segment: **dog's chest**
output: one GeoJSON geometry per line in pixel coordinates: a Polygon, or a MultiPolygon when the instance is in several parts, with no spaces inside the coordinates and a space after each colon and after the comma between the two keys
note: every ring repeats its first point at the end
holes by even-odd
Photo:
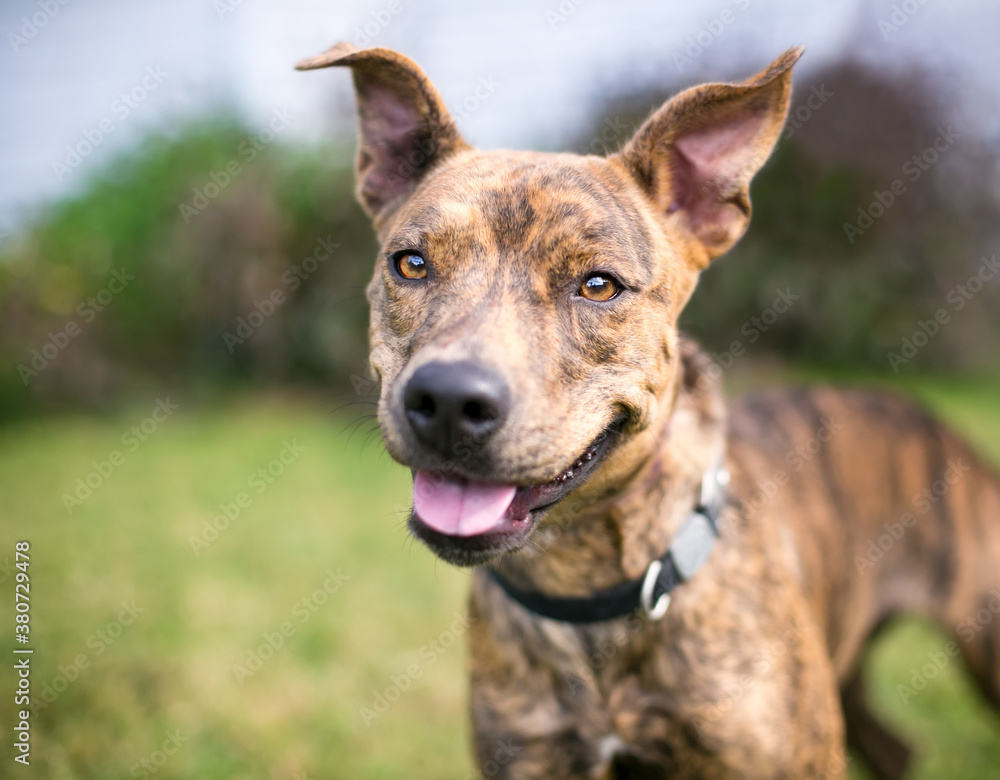
{"type": "Polygon", "coordinates": [[[572,734],[576,750],[598,778],[618,765],[632,768],[614,776],[631,776],[628,771],[654,777],[725,777],[733,762],[726,745],[759,745],[773,741],[770,719],[760,713],[774,713],[774,687],[753,665],[761,652],[750,643],[720,641],[720,634],[706,629],[700,609],[695,617],[681,608],[657,624],[636,616],[583,628],[506,612],[493,635],[492,651],[499,650],[519,672],[497,687],[473,683],[474,700],[483,695],[492,701],[483,701],[505,724],[498,730],[516,732],[525,743],[550,742],[558,735],[572,734]],[[507,640],[495,645],[498,633],[507,640]]]}

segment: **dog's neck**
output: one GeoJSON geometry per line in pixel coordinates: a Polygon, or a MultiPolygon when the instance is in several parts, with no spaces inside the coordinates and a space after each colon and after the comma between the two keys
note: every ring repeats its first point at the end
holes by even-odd
{"type": "Polygon", "coordinates": [[[679,526],[694,505],[703,475],[725,458],[725,409],[720,388],[710,377],[710,361],[685,339],[681,345],[681,361],[670,393],[674,396],[670,415],[655,428],[654,442],[632,473],[612,495],[588,496],[584,485],[578,501],[568,501],[556,507],[523,551],[504,557],[496,566],[503,577],[516,587],[556,596],[582,596],[642,575],[649,563],[664,554],[679,526]]]}

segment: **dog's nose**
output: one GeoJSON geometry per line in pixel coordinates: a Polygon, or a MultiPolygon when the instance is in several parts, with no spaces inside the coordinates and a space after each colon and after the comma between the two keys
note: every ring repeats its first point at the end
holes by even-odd
{"type": "Polygon", "coordinates": [[[405,387],[403,400],[405,412],[410,424],[420,441],[443,456],[453,457],[461,444],[474,450],[482,446],[501,425],[509,410],[509,390],[503,378],[494,371],[471,361],[452,362],[433,362],[419,368],[413,375],[405,387]]]}

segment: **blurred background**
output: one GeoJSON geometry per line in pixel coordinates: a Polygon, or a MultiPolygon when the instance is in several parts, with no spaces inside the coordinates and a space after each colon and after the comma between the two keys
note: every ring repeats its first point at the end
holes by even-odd
{"type": "MultiPolygon", "coordinates": [[[[741,245],[705,273],[683,323],[716,358],[731,392],[789,380],[885,385],[910,395],[961,431],[989,459],[1000,464],[1000,91],[1000,9],[992,0],[802,3],[789,0],[460,2],[449,0],[380,0],[333,4],[310,0],[6,0],[0,8],[0,562],[6,652],[13,648],[14,543],[31,542],[32,764],[17,775],[51,778],[463,778],[475,772],[468,751],[463,623],[467,575],[445,567],[407,539],[408,475],[384,455],[372,418],[364,291],[376,249],[368,222],[352,199],[353,97],[346,72],[296,73],[292,65],[340,40],[399,49],[419,62],[439,88],[467,138],[478,146],[614,152],[662,99],[699,81],[744,79],[796,43],[808,47],[797,71],[791,118],[777,152],[753,185],[754,220],[741,245]]],[[[879,640],[872,657],[876,707],[920,748],[916,778],[994,778],[1000,755],[1000,723],[956,662],[938,671],[911,697],[905,691],[948,637],[925,624],[908,621],[879,640]]],[[[19,707],[0,696],[0,720],[8,730],[19,707]]],[[[4,739],[0,775],[13,777],[11,739],[4,739]]],[[[16,684],[9,666],[0,673],[5,692],[16,684]]]]}

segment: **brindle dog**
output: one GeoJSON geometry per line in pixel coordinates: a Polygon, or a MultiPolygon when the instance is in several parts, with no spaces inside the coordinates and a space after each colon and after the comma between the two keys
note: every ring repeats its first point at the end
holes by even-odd
{"type": "Polygon", "coordinates": [[[899,611],[927,614],[955,633],[956,643],[989,700],[1000,705],[1000,621],[960,625],[996,601],[1000,580],[1000,480],[957,438],[905,401],[872,392],[768,391],[725,407],[708,360],[678,332],[677,321],[702,269],[737,242],[750,220],[749,182],[771,152],[784,122],[798,49],[786,52],[761,73],[742,84],[712,84],[686,90],[655,112],[619,153],[608,157],[474,150],[462,139],[435,89],[416,65],[395,51],[339,45],[297,67],[347,66],[352,69],[359,107],[358,198],[373,220],[382,247],[371,286],[371,365],[381,384],[379,419],[388,452],[415,473],[411,531],[449,563],[478,566],[471,595],[471,710],[478,761],[494,776],[520,778],[842,778],[848,742],[880,778],[902,777],[909,753],[867,710],[860,680],[865,645],[876,629],[899,611]],[[721,461],[732,474],[717,541],[703,569],[677,587],[663,619],[621,618],[582,625],[544,618],[515,601],[489,570],[520,591],[551,596],[586,596],[640,577],[667,550],[696,501],[700,480],[721,461]]]}

